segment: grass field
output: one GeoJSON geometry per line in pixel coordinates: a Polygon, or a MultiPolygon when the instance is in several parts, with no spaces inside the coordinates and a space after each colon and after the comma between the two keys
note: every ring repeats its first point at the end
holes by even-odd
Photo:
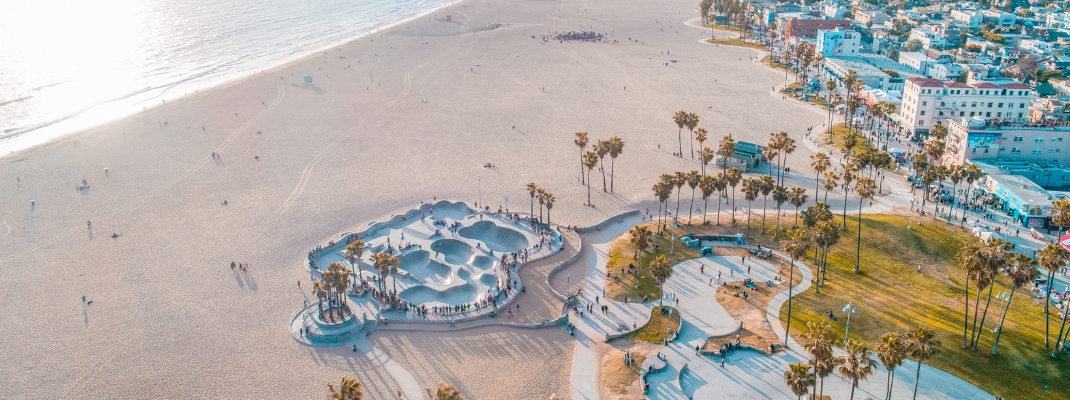
{"type": "Polygon", "coordinates": [[[714,38],[705,40],[709,43],[721,44],[735,46],[752,48],[759,49],[765,49],[766,47],[760,43],[750,42],[745,42],[740,40],[736,38],[714,38]]]}
{"type": "Polygon", "coordinates": [[[671,313],[667,310],[671,307],[663,307],[658,306],[652,308],[650,321],[641,329],[633,334],[634,339],[654,343],[660,343],[669,337],[667,329],[672,329],[673,332],[677,332],[680,328],[681,322],[679,310],[671,309],[671,313]],[[662,312],[662,308],[666,309],[666,312],[662,312]]]}
{"type": "MultiPolygon", "coordinates": [[[[832,144],[837,148],[846,150],[845,145],[845,137],[847,136],[849,131],[847,127],[841,124],[833,125],[832,144]]],[[[873,147],[870,142],[863,134],[859,133],[857,143],[851,149],[852,152],[862,151],[869,147],[873,147]]]]}
{"type": "MultiPolygon", "coordinates": [[[[827,272],[829,280],[819,294],[812,288],[794,298],[792,332],[798,341],[807,321],[828,321],[842,336],[845,322],[842,309],[847,302],[855,303],[859,312],[851,318],[851,337],[875,344],[881,334],[891,331],[903,332],[910,327],[920,325],[935,330],[943,351],[926,363],[965,379],[995,395],[1010,398],[1070,398],[1070,365],[1065,354],[1054,360],[1043,348],[1044,321],[1041,304],[1026,287],[1018,290],[1008,311],[998,355],[991,355],[995,328],[1000,311],[1000,301],[995,299],[991,304],[977,351],[962,349],[963,319],[963,275],[953,258],[964,242],[976,240],[956,226],[928,220],[913,230],[907,230],[907,217],[890,215],[865,215],[863,221],[861,273],[852,273],[855,260],[857,224],[849,217],[848,230],[831,250],[827,272]],[[839,320],[831,321],[824,313],[833,310],[839,320]],[[918,265],[922,266],[923,272],[918,274],[918,265]]],[[[1010,290],[1005,276],[1000,276],[994,291],[1010,290]]],[[[782,308],[781,319],[786,319],[787,308],[782,308]]]]}

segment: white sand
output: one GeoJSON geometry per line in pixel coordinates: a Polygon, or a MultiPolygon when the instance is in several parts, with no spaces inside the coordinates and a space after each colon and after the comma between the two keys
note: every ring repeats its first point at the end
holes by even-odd
{"type": "MultiPolygon", "coordinates": [[[[785,130],[801,139],[804,127],[822,124],[824,114],[775,99],[767,89],[783,81],[781,74],[759,69],[746,60],[754,50],[698,44],[706,32],[682,24],[696,15],[696,1],[578,0],[508,2],[471,0],[333,51],[22,152],[0,158],[0,350],[0,397],[152,397],[307,398],[325,394],[325,383],[350,374],[365,383],[371,398],[385,398],[397,388],[390,376],[344,348],[310,348],[296,344],[285,324],[309,295],[304,261],[308,248],[436,196],[528,210],[527,182],[535,182],[557,195],[552,220],[585,226],[625,210],[650,206],[650,187],[661,172],[699,168],[695,162],[670,156],[678,135],[670,115],[679,108],[697,112],[715,140],[730,132],[738,139],[764,142],[770,132],[785,130]],[[599,139],[618,134],[627,144],[617,163],[616,195],[591,187],[595,209],[583,206],[587,190],[577,182],[578,150],[571,144],[573,132],[582,130],[599,139]],[[545,43],[530,37],[550,31],[590,29],[591,23],[621,44],[545,43]],[[238,278],[228,269],[231,261],[251,263],[249,278],[238,278]],[[86,194],[73,189],[84,177],[93,188],[86,194]],[[312,86],[296,83],[308,73],[316,80],[312,86]],[[85,310],[79,298],[84,294],[94,303],[85,310]],[[504,28],[481,30],[500,19],[504,28]],[[450,13],[454,23],[437,21],[450,13]],[[94,221],[90,236],[85,220],[94,221]]],[[[570,364],[572,343],[562,333],[487,329],[509,352],[493,353],[468,339],[445,355],[397,355],[428,386],[447,373],[422,372],[463,365],[464,372],[452,372],[466,393],[496,398],[496,386],[560,385],[558,394],[569,392],[559,376],[533,377],[570,364]],[[478,363],[482,354],[497,362],[478,363]]],[[[793,170],[804,169],[809,151],[802,145],[789,162],[793,170]]],[[[372,336],[372,340],[420,343],[418,338],[372,336]]]]}

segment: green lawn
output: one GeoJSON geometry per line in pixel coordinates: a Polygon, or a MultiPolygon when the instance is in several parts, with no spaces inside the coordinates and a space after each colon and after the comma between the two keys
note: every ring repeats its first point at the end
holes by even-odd
{"type": "Polygon", "coordinates": [[[651,318],[648,324],[638,331],[632,334],[636,340],[658,343],[669,337],[666,330],[671,328],[673,332],[677,332],[681,324],[680,314],[678,310],[672,309],[670,314],[666,305],[666,313],[661,313],[662,307],[658,307],[653,307],[651,318]]]}
{"type": "MultiPolygon", "coordinates": [[[[847,127],[841,124],[835,124],[833,128],[832,140],[834,147],[841,149],[845,149],[844,139],[848,134],[849,131],[847,127]]],[[[872,147],[869,140],[865,136],[858,132],[858,139],[856,145],[849,150],[855,152],[862,151],[869,147],[872,147]]]]}
{"type": "Polygon", "coordinates": [[[762,58],[762,63],[769,65],[774,68],[783,70],[787,70],[789,72],[793,72],[787,65],[778,61],[772,60],[768,55],[762,58]]]}
{"type": "MultiPolygon", "coordinates": [[[[918,324],[934,330],[942,344],[942,352],[926,363],[960,377],[997,396],[1012,398],[1070,398],[1070,366],[1065,355],[1053,360],[1049,351],[1043,350],[1044,323],[1041,303],[1033,299],[1030,291],[1024,288],[1017,291],[1009,311],[997,355],[991,355],[994,337],[993,331],[1000,311],[999,300],[994,300],[989,310],[977,351],[961,349],[963,324],[963,275],[953,258],[964,242],[976,240],[958,227],[927,219],[913,230],[907,230],[907,217],[892,215],[864,215],[863,222],[861,273],[854,274],[856,222],[848,215],[848,228],[829,256],[828,281],[819,294],[812,288],[794,298],[792,332],[798,341],[807,321],[828,321],[842,336],[845,320],[842,309],[848,301],[857,305],[858,313],[852,317],[851,337],[874,344],[884,332],[903,331],[918,324]],[[824,314],[832,309],[839,321],[832,321],[824,314]],[[919,263],[925,272],[917,273],[919,263]]],[[[1000,276],[994,293],[1009,289],[1006,277],[1000,276]]],[[[787,307],[781,310],[781,320],[786,319],[787,307]]],[[[900,374],[909,374],[913,371],[899,370],[900,374]]],[[[1058,329],[1058,317],[1054,317],[1055,324],[1058,329]]]]}
{"type": "Polygon", "coordinates": [[[760,43],[750,42],[745,42],[740,40],[736,38],[716,38],[714,39],[707,39],[706,42],[711,43],[721,44],[734,46],[754,48],[757,49],[766,49],[766,47],[760,43]]]}

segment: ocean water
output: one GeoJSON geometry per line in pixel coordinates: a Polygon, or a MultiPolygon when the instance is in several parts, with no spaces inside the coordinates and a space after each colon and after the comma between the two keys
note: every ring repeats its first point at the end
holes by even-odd
{"type": "Polygon", "coordinates": [[[60,135],[117,118],[247,74],[291,61],[380,28],[428,13],[457,0],[100,0],[91,2],[76,0],[0,0],[0,91],[0,155],[26,148],[60,135]]]}

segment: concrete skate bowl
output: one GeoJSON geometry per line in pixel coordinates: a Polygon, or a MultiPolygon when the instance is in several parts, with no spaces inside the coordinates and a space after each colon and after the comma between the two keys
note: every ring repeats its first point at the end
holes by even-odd
{"type": "Polygon", "coordinates": [[[471,260],[471,265],[476,268],[482,270],[489,270],[494,267],[495,259],[484,255],[477,255],[471,260]]]}
{"type": "Polygon", "coordinates": [[[491,250],[498,252],[512,252],[526,248],[528,245],[528,239],[522,234],[512,229],[499,226],[493,222],[489,221],[479,221],[470,226],[463,228],[459,231],[459,235],[466,238],[477,240],[482,242],[491,250]]]}
{"type": "Polygon", "coordinates": [[[452,268],[436,261],[430,260],[430,253],[425,250],[417,250],[399,257],[399,269],[404,271],[414,278],[424,283],[429,283],[443,285],[451,283],[452,268]]]}
{"type": "Polygon", "coordinates": [[[450,264],[459,265],[467,264],[471,260],[474,253],[474,249],[466,243],[455,239],[442,239],[432,243],[430,249],[435,252],[443,255],[446,262],[450,264]]]}
{"type": "Polygon", "coordinates": [[[451,305],[458,305],[474,301],[477,297],[479,291],[475,287],[467,283],[460,285],[451,287],[440,290],[427,286],[417,286],[411,287],[400,292],[398,296],[407,301],[417,303],[425,303],[436,302],[451,305]]]}
{"type": "MultiPolygon", "coordinates": [[[[459,202],[439,201],[433,204],[433,215],[435,219],[442,219],[447,218],[457,220],[462,220],[475,214],[477,211],[469,207],[465,203],[459,202]]],[[[425,204],[420,207],[421,212],[430,214],[432,205],[425,204]]]]}

